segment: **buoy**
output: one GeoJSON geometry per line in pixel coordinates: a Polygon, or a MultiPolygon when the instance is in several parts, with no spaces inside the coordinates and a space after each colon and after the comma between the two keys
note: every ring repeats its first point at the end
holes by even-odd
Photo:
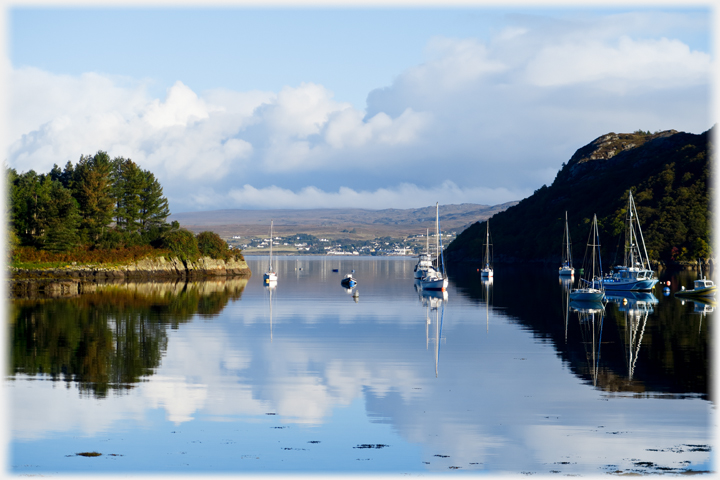
{"type": "Polygon", "coordinates": [[[479,268],[477,270],[479,273],[479,268]]]}

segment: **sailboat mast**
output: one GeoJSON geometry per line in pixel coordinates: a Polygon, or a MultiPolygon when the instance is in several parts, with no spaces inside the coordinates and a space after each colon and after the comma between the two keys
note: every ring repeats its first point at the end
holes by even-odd
{"type": "Polygon", "coordinates": [[[272,255],[273,235],[273,222],[271,219],[270,239],[270,252],[269,267],[269,271],[272,271],[272,255]]]}
{"type": "Polygon", "coordinates": [[[436,240],[436,249],[437,259],[436,264],[438,268],[439,266],[439,259],[440,255],[439,244],[439,202],[436,202],[436,236],[435,234],[436,240]]]}
{"type": "Polygon", "coordinates": [[[486,265],[489,269],[489,259],[490,261],[489,252],[489,218],[486,223],[486,265]]]}
{"type": "Polygon", "coordinates": [[[570,245],[569,230],[567,216],[567,210],[565,213],[566,220],[565,225],[566,253],[565,251],[566,256],[565,261],[568,266],[571,266],[572,262],[571,261],[570,245]]]}

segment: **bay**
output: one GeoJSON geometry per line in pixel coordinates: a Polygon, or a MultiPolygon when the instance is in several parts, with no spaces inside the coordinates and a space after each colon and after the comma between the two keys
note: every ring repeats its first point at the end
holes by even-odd
{"type": "MultiPolygon", "coordinates": [[[[709,377],[713,307],[664,295],[658,286],[651,297],[616,297],[593,316],[568,308],[566,289],[552,270],[498,267],[492,284],[484,284],[474,268],[452,267],[447,294],[422,295],[413,283],[414,259],[385,257],[277,257],[278,287],[269,290],[261,282],[268,258],[247,257],[254,275],[250,279],[109,284],[80,297],[59,299],[16,299],[9,301],[9,371],[4,382],[9,422],[8,471],[14,474],[256,474],[260,473],[507,474],[572,475],[711,472],[713,468],[714,405],[709,377]],[[340,278],[355,269],[357,298],[340,286],[340,278]],[[100,452],[92,458],[77,453],[100,452]]],[[[662,281],[690,285],[695,272],[662,273],[662,281]]]]}

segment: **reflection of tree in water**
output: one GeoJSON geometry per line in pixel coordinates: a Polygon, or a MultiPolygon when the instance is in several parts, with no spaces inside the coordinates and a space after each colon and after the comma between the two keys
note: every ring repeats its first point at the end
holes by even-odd
{"type": "Polygon", "coordinates": [[[96,291],[71,298],[56,299],[10,300],[10,310],[11,374],[48,375],[54,380],[77,382],[80,390],[104,398],[110,389],[127,389],[158,367],[163,353],[167,346],[167,327],[175,328],[192,319],[194,315],[213,316],[222,311],[230,300],[239,300],[247,282],[246,278],[208,282],[174,283],[133,283],[98,286],[96,291]]]}

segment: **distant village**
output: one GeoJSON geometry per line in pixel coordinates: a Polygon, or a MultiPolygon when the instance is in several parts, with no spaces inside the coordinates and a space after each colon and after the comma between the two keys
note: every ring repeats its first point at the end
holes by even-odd
{"type": "MultiPolygon", "coordinates": [[[[319,238],[309,234],[294,234],[287,236],[274,236],[273,241],[273,255],[330,255],[399,256],[417,255],[425,251],[428,240],[424,234],[413,235],[403,238],[381,237],[370,240],[362,240],[346,238],[335,239],[319,238]]],[[[244,255],[269,255],[270,238],[250,237],[243,237],[236,234],[227,240],[230,248],[242,249],[244,255]]],[[[442,233],[442,244],[445,248],[456,236],[456,232],[442,233]]],[[[430,249],[434,249],[435,239],[432,235],[429,242],[433,243],[430,249]]]]}

